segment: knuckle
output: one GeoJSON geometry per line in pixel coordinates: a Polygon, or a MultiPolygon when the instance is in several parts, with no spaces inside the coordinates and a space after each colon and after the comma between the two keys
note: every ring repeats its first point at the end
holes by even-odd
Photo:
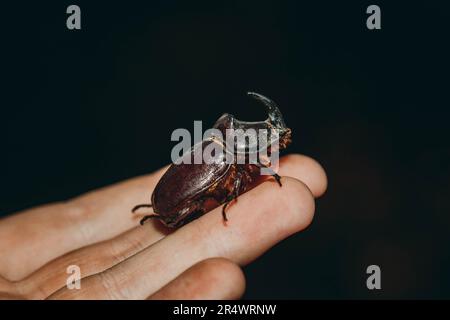
{"type": "Polygon", "coordinates": [[[89,208],[90,207],[86,205],[82,202],[74,200],[67,200],[69,201],[62,202],[61,204],[64,208],[63,212],[64,211],[66,218],[72,221],[78,221],[82,220],[88,216],[89,208]]]}
{"type": "Polygon", "coordinates": [[[129,298],[129,296],[125,290],[126,286],[122,285],[120,280],[120,276],[117,276],[117,273],[114,273],[108,270],[107,270],[98,274],[101,284],[104,289],[104,292],[108,295],[110,299],[115,300],[121,300],[129,298]]]}
{"type": "Polygon", "coordinates": [[[92,217],[93,208],[90,204],[82,201],[74,200],[69,200],[62,203],[62,212],[64,212],[64,221],[65,221],[75,226],[80,235],[84,239],[89,239],[92,237],[93,229],[92,231],[88,222],[90,217],[92,217]]]}

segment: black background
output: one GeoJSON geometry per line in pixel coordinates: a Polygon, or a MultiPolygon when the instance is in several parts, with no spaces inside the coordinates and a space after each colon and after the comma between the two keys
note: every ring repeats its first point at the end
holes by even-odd
{"type": "Polygon", "coordinates": [[[1,31],[2,68],[1,73],[1,216],[35,205],[69,198],[95,188],[152,171],[170,162],[171,134],[175,128],[193,129],[193,120],[203,120],[205,126],[210,125],[225,111],[243,120],[259,120],[265,117],[263,109],[244,95],[249,90],[259,92],[277,101],[294,135],[294,142],[287,151],[306,154],[318,159],[328,173],[329,190],[318,202],[314,222],[307,230],[288,239],[246,268],[248,298],[450,298],[450,235],[448,118],[450,114],[447,93],[449,89],[449,11],[443,2],[415,2],[279,1],[166,1],[131,2],[66,1],[2,4],[1,31]],[[380,265],[382,272],[382,291],[369,291],[366,287],[366,267],[371,264],[380,265]],[[66,28],[66,7],[78,3],[82,13],[82,30],[72,32],[66,28]],[[373,31],[366,29],[366,7],[378,3],[382,13],[382,29],[373,31]]]}

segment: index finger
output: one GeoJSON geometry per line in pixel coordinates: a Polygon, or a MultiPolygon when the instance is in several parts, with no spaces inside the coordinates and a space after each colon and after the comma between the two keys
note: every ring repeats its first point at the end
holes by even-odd
{"type": "MultiPolygon", "coordinates": [[[[0,274],[10,280],[14,281],[22,279],[49,261],[66,253],[87,245],[103,241],[111,238],[138,225],[139,217],[131,215],[131,209],[136,203],[148,201],[152,190],[167,167],[150,174],[135,178],[93,191],[68,201],[41,206],[24,211],[0,220],[0,255],[4,258],[0,259],[0,274]]],[[[159,223],[149,227],[150,231],[163,235],[166,231],[159,223]]]]}
{"type": "MultiPolygon", "coordinates": [[[[20,280],[49,261],[68,252],[85,246],[112,238],[138,225],[139,217],[131,214],[131,208],[137,204],[150,201],[151,192],[167,168],[165,167],[152,174],[132,179],[90,192],[65,203],[56,204],[29,210],[1,221],[0,226],[0,255],[3,251],[8,258],[0,261],[0,273],[12,280],[20,280]],[[23,231],[28,235],[22,238],[23,231]]],[[[314,196],[319,196],[326,190],[327,180],[323,168],[314,160],[304,155],[288,155],[280,159],[279,175],[296,177],[306,184],[314,196]]],[[[154,239],[161,238],[170,231],[158,223],[153,223],[147,228],[154,239]]]]}

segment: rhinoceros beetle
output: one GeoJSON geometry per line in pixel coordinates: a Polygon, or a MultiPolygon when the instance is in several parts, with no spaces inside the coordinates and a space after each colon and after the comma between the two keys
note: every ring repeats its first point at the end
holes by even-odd
{"type": "MultiPolygon", "coordinates": [[[[225,160],[225,154],[232,155],[234,159],[239,155],[249,156],[250,151],[249,144],[256,142],[244,139],[244,143],[233,142],[232,148],[214,135],[198,143],[204,148],[211,144],[219,144],[225,147],[225,151],[219,160],[212,163],[193,164],[189,161],[171,165],[158,182],[151,196],[151,204],[141,204],[134,207],[132,213],[141,208],[153,208],[153,214],[147,215],[140,221],[141,225],[148,219],[153,218],[159,219],[166,227],[178,227],[197,218],[218,206],[223,205],[222,210],[223,220],[227,221],[225,210],[229,204],[241,194],[248,190],[250,186],[258,177],[262,168],[268,169],[269,163],[260,161],[256,163],[248,163],[240,164],[236,161],[230,162],[225,160]]],[[[268,117],[265,121],[253,122],[240,121],[230,114],[224,114],[218,119],[213,127],[223,133],[228,129],[265,129],[270,133],[277,133],[270,136],[266,147],[270,154],[276,141],[277,149],[284,149],[291,141],[291,130],[286,127],[281,113],[275,103],[262,95],[252,92],[247,92],[250,96],[262,102],[267,109],[268,117]]],[[[181,157],[193,158],[195,146],[188,152],[181,157]]],[[[280,176],[273,171],[269,171],[281,187],[280,176]]]]}

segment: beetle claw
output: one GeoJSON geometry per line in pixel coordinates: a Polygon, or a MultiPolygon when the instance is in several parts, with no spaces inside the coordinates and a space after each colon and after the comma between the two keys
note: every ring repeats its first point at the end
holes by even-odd
{"type": "Polygon", "coordinates": [[[224,222],[227,222],[228,221],[225,210],[227,206],[229,203],[229,202],[225,204],[222,209],[222,215],[224,222]]]}
{"type": "Polygon", "coordinates": [[[152,208],[152,204],[139,204],[141,205],[137,205],[132,209],[132,213],[135,213],[138,209],[143,208],[152,208]]]}
{"type": "Polygon", "coordinates": [[[278,174],[274,173],[273,176],[276,180],[280,187],[282,187],[281,178],[278,174]]]}

